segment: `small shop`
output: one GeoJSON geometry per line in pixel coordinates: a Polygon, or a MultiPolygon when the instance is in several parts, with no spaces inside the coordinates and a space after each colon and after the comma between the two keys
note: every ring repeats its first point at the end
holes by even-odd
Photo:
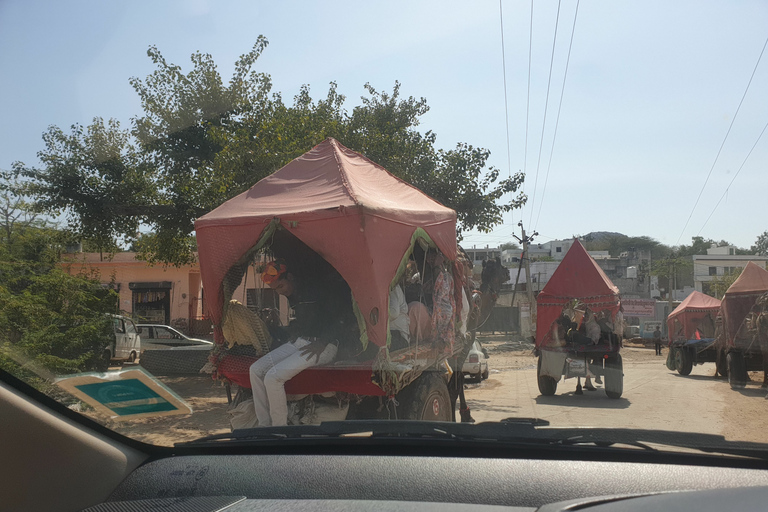
{"type": "Polygon", "coordinates": [[[152,323],[169,325],[170,321],[171,296],[172,282],[168,281],[161,282],[133,282],[129,283],[129,287],[132,292],[132,297],[133,315],[141,323],[152,323]]]}

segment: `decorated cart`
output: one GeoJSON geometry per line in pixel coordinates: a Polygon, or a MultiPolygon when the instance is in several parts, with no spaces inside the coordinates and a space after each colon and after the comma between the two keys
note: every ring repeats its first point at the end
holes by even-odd
{"type": "Polygon", "coordinates": [[[718,372],[727,376],[732,389],[744,387],[748,378],[747,372],[763,370],[763,352],[760,334],[760,320],[764,318],[766,306],[763,296],[768,292],[768,271],[753,262],[748,262],[739,276],[727,290],[722,300],[720,313],[716,330],[716,343],[718,372]]]}
{"type": "Polygon", "coordinates": [[[456,213],[335,140],[330,138],[195,222],[206,309],[215,326],[215,346],[209,367],[214,375],[239,389],[232,406],[248,403],[249,366],[269,349],[269,336],[258,336],[261,320],[249,319],[259,343],[255,354],[243,354],[236,345],[251,344],[248,336],[226,326],[232,313],[245,309],[232,302],[233,292],[248,274],[258,275],[260,262],[277,257],[288,261],[288,265],[309,267],[312,273],[334,273],[348,288],[357,325],[357,348],[331,364],[308,368],[285,383],[292,422],[313,423],[328,419],[385,417],[394,418],[450,420],[452,415],[446,383],[452,369],[444,362],[461,349],[451,340],[412,340],[406,348],[390,351],[389,296],[416,255],[421,258],[429,248],[440,251],[450,263],[457,259],[456,213]],[[323,402],[332,404],[325,416],[321,411],[323,402]]]}
{"type": "MultiPolygon", "coordinates": [[[[620,353],[620,338],[612,331],[621,305],[618,288],[614,285],[576,238],[571,247],[548,282],[537,297],[537,324],[535,353],[538,357],[537,373],[539,390],[544,395],[554,395],[560,378],[605,377],[605,393],[612,398],[619,398],[623,391],[623,368],[620,353]],[[595,322],[600,329],[599,336],[590,337],[585,328],[587,322],[595,322]]],[[[577,392],[581,391],[580,382],[577,386],[577,392]]]]}
{"type": "Polygon", "coordinates": [[[694,290],[667,318],[667,324],[670,341],[670,349],[667,361],[668,368],[676,371],[681,375],[690,375],[693,366],[708,362],[717,362],[717,351],[715,347],[715,322],[721,307],[721,301],[694,290]]]}

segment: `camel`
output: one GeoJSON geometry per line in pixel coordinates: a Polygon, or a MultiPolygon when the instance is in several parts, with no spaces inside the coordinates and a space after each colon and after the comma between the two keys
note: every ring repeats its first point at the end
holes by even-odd
{"type": "MultiPolygon", "coordinates": [[[[477,330],[487,321],[496,302],[503,283],[510,279],[510,271],[503,266],[499,257],[492,260],[484,260],[481,276],[481,284],[478,290],[471,290],[470,305],[470,310],[467,322],[467,333],[463,349],[453,361],[456,369],[449,383],[449,391],[452,405],[459,398],[460,422],[474,422],[466,402],[464,390],[464,378],[462,368],[469,351],[476,338],[477,330]]],[[[465,252],[464,257],[467,261],[471,261],[465,252]]],[[[456,420],[454,407],[453,420],[456,420]]]]}

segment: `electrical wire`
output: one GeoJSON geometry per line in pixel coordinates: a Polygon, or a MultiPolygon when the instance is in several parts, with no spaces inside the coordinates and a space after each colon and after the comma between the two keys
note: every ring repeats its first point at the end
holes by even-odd
{"type": "Polygon", "coordinates": [[[555,26],[549,73],[547,90],[546,95],[540,145],[536,171],[533,194],[531,200],[531,209],[529,219],[529,225],[531,225],[536,196],[536,192],[542,151],[545,131],[548,106],[548,102],[550,90],[553,65],[557,34],[559,23],[559,17],[561,4],[561,0],[558,0],[558,7],[555,26]]]}
{"type": "MultiPolygon", "coordinates": [[[[529,50],[527,88],[526,112],[525,135],[524,158],[524,164],[523,168],[524,176],[527,176],[527,154],[528,146],[529,124],[530,101],[531,79],[532,46],[533,17],[534,9],[534,1],[531,0],[529,35],[529,50]]],[[[525,191],[525,179],[523,182],[523,194],[525,191]]]]}
{"type": "MultiPolygon", "coordinates": [[[[512,179],[511,164],[510,134],[509,130],[508,99],[507,91],[506,70],[505,48],[504,39],[503,12],[502,7],[502,0],[499,0],[501,35],[502,62],[503,74],[504,99],[505,111],[505,117],[506,137],[508,162],[509,178],[512,179]]],[[[514,197],[514,192],[510,192],[510,204],[512,204],[514,197]]]]}
{"type": "Polygon", "coordinates": [[[565,88],[571,53],[573,40],[578,12],[579,4],[580,0],[577,0],[574,17],[572,32],[570,40],[565,70],[557,114],[553,137],[544,185],[542,190],[536,222],[534,225],[534,232],[538,224],[538,222],[540,217],[547,186],[556,139],[565,88]]]}
{"type": "Polygon", "coordinates": [[[750,150],[746,157],[728,185],[717,203],[697,234],[699,236],[722,201],[726,196],[731,186],[741,171],[757,145],[761,139],[768,128],[768,122],[761,132],[759,136],[750,150]]]}
{"type": "Polygon", "coordinates": [[[699,202],[723,148],[726,142],[737,117],[744,100],[750,87],[763,55],[768,44],[768,38],[767,38],[761,51],[758,59],[744,93],[733,117],[724,139],[718,151],[714,161],[695,203],[683,228],[675,244],[678,245],[686,229],[699,202]]]}

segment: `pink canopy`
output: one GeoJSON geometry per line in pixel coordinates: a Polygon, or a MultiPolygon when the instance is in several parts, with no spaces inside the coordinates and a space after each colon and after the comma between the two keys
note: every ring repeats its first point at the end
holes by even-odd
{"type": "Polygon", "coordinates": [[[614,317],[620,306],[619,291],[576,238],[573,244],[537,298],[537,313],[536,346],[546,345],[551,339],[552,324],[561,314],[564,306],[573,299],[577,299],[583,304],[596,312],[608,309],[614,317]]]}
{"type": "Polygon", "coordinates": [[[768,272],[762,267],[750,261],[744,268],[741,274],[728,289],[724,295],[721,307],[727,340],[732,341],[758,297],[768,291],[768,272]]]}
{"type": "Polygon", "coordinates": [[[694,338],[698,323],[709,315],[713,322],[719,312],[721,305],[721,301],[697,291],[695,291],[685,299],[681,303],[673,312],[668,315],[667,321],[668,331],[670,334],[670,339],[677,339],[681,337],[686,340],[694,338]],[[675,327],[675,319],[679,323],[682,329],[675,327]],[[680,331],[679,337],[675,335],[680,331]]]}
{"type": "Polygon", "coordinates": [[[216,326],[221,323],[223,311],[222,281],[229,269],[259,242],[265,230],[274,220],[320,255],[337,270],[349,285],[364,320],[368,339],[380,346],[386,345],[389,288],[404,257],[411,247],[414,235],[419,227],[450,260],[456,259],[456,213],[391,174],[375,163],[330,138],[248,189],[197,220],[195,225],[203,285],[205,290],[207,311],[216,326]]]}

